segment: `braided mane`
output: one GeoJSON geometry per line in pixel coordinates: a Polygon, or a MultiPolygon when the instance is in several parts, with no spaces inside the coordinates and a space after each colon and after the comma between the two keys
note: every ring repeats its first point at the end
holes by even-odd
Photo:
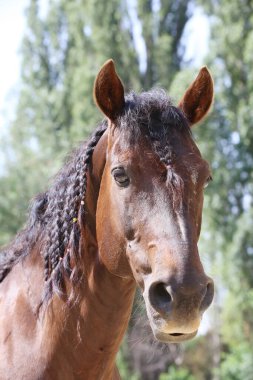
{"type": "Polygon", "coordinates": [[[89,140],[73,153],[69,161],[60,171],[56,177],[54,182],[49,190],[36,196],[32,204],[28,221],[26,228],[18,234],[12,243],[2,252],[0,252],[0,284],[16,263],[28,254],[36,243],[41,242],[41,250],[44,260],[44,273],[46,284],[45,298],[49,298],[53,290],[62,296],[64,289],[64,279],[63,275],[66,273],[73,284],[77,283],[79,276],[77,267],[77,263],[80,258],[79,251],[80,228],[77,220],[79,212],[81,213],[81,220],[83,220],[84,210],[84,202],[87,184],[87,172],[94,149],[107,127],[107,122],[103,122],[95,131],[89,140]]]}
{"type": "MultiPolygon", "coordinates": [[[[105,120],[95,131],[88,142],[74,152],[69,162],[61,169],[51,187],[47,192],[40,194],[34,199],[26,228],[18,234],[13,242],[0,255],[0,284],[15,264],[29,253],[36,244],[41,243],[41,251],[44,261],[44,274],[46,285],[45,297],[49,299],[54,291],[61,296],[65,294],[65,285],[64,276],[68,277],[73,285],[77,285],[82,275],[78,266],[80,259],[79,241],[80,237],[80,229],[78,218],[84,224],[84,202],[87,185],[87,173],[93,152],[95,147],[107,128],[107,124],[105,120]]],[[[137,95],[131,92],[126,98],[126,105],[124,113],[118,118],[117,127],[124,131],[124,138],[129,139],[131,145],[139,143],[139,137],[144,135],[149,138],[152,143],[154,151],[168,167],[168,186],[171,186],[176,201],[182,190],[182,181],[173,170],[173,143],[175,132],[190,133],[190,128],[182,112],[174,106],[163,90],[156,89],[137,95]]]]}

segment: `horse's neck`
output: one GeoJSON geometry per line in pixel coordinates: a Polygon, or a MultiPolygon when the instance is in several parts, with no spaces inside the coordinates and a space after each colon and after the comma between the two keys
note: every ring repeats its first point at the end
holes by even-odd
{"type": "MultiPolygon", "coordinates": [[[[83,240],[84,273],[81,288],[78,293],[79,296],[73,306],[69,306],[54,293],[48,305],[41,305],[41,301],[44,290],[43,267],[43,262],[36,252],[26,257],[24,261],[15,266],[3,285],[2,291],[7,297],[10,292],[10,300],[16,293],[16,299],[11,303],[7,303],[3,309],[4,329],[0,330],[0,340],[2,334],[7,346],[3,345],[4,353],[9,352],[7,348],[10,334],[20,337],[20,341],[16,340],[13,361],[18,360],[15,352],[19,350],[18,346],[29,345],[31,352],[24,355],[23,361],[25,366],[22,370],[23,377],[30,379],[32,372],[36,370],[44,379],[79,380],[91,380],[95,379],[102,380],[116,379],[115,358],[127,327],[131,311],[135,287],[131,280],[122,279],[111,274],[107,270],[99,260],[95,237],[90,231],[83,240]],[[28,355],[36,357],[37,361],[26,364],[28,355]],[[15,314],[15,319],[11,317],[15,314]]],[[[17,378],[15,370],[13,367],[14,374],[13,378],[17,378]]]]}
{"type": "Polygon", "coordinates": [[[110,274],[103,265],[99,263],[95,252],[90,252],[94,257],[94,265],[87,268],[84,281],[84,285],[78,301],[73,307],[69,308],[58,298],[54,297],[46,316],[46,329],[43,352],[48,351],[49,357],[52,356],[52,365],[50,371],[50,375],[55,368],[62,364],[62,357],[68,358],[70,366],[79,373],[78,379],[111,379],[115,370],[115,359],[128,324],[132,306],[134,291],[133,283],[123,279],[118,278],[110,274]]]}
{"type": "Polygon", "coordinates": [[[77,318],[76,332],[80,335],[79,353],[80,357],[80,361],[83,365],[83,371],[86,375],[86,378],[109,379],[115,365],[115,358],[127,327],[131,311],[134,291],[133,283],[126,280],[119,279],[112,275],[97,261],[95,265],[89,270],[84,297],[80,303],[80,317],[77,318]]]}
{"type": "Polygon", "coordinates": [[[135,289],[134,281],[123,279],[111,274],[100,261],[96,238],[96,220],[95,216],[99,185],[105,161],[106,140],[106,135],[95,149],[93,160],[92,171],[88,176],[88,184],[86,198],[86,216],[85,229],[82,234],[81,239],[84,275],[78,301],[75,306],[69,309],[55,296],[46,318],[49,331],[46,335],[54,337],[55,331],[59,331],[53,345],[54,349],[53,355],[58,357],[62,356],[71,357],[71,364],[80,372],[80,378],[91,379],[110,379],[115,369],[115,358],[129,321],[135,289]],[[55,315],[59,316],[56,322],[55,315]],[[63,330],[58,328],[64,326],[63,330]]]}

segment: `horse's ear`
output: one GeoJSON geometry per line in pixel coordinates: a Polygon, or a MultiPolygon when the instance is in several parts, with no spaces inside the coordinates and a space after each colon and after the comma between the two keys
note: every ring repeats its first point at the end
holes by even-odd
{"type": "Polygon", "coordinates": [[[208,67],[202,67],[197,77],[194,81],[186,91],[184,95],[179,104],[179,108],[181,108],[186,116],[190,124],[193,125],[200,121],[208,112],[212,103],[213,99],[213,80],[211,75],[207,68],[208,67]]]}
{"type": "Polygon", "coordinates": [[[124,96],[124,88],[122,83],[116,72],[113,60],[111,59],[104,63],[97,76],[94,85],[94,99],[97,105],[106,116],[113,122],[122,111],[125,103],[124,96]]]}

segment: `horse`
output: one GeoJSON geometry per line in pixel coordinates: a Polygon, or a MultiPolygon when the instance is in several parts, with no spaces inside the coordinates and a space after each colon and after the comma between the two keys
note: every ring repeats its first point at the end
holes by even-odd
{"type": "Polygon", "coordinates": [[[121,378],[114,362],[128,324],[137,286],[141,289],[149,321],[155,338],[166,343],[177,343],[193,338],[197,333],[203,313],[211,304],[214,291],[213,280],[205,274],[200,258],[197,245],[200,233],[204,189],[212,179],[208,163],[202,157],[192,137],[191,127],[206,116],[213,101],[213,80],[207,68],[203,67],[182,98],[178,106],[174,105],[164,90],[154,89],[147,92],[125,94],[123,84],[116,71],[113,60],[108,60],[100,70],[94,83],[94,100],[105,117],[86,143],[82,143],[51,183],[48,190],[34,198],[26,226],[0,255],[0,380],[22,379],[79,380],[113,380],[121,378]]]}

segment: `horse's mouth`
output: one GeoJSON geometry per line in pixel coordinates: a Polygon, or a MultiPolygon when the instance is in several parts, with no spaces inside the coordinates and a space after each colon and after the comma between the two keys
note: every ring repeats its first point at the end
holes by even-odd
{"type": "Polygon", "coordinates": [[[157,330],[154,334],[157,340],[158,340],[165,343],[178,343],[186,341],[191,339],[195,337],[197,333],[197,330],[191,333],[174,333],[168,334],[170,333],[165,333],[158,331],[157,330]]]}

